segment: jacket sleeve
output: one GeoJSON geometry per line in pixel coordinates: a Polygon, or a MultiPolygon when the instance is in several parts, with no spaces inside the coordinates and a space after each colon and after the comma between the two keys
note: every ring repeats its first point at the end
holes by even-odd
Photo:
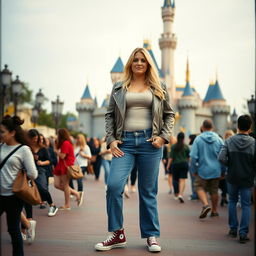
{"type": "Polygon", "coordinates": [[[164,124],[163,125],[159,136],[163,138],[168,145],[170,138],[170,137],[172,134],[172,130],[174,125],[175,119],[175,114],[169,103],[169,96],[165,85],[163,83],[162,86],[165,92],[165,98],[163,101],[163,120],[164,124]]]}
{"type": "Polygon", "coordinates": [[[225,141],[224,145],[222,147],[218,156],[218,159],[222,164],[227,165],[228,165],[228,153],[227,142],[225,141]]]}
{"type": "Polygon", "coordinates": [[[113,97],[114,89],[116,85],[117,84],[115,84],[112,89],[112,91],[110,97],[109,103],[106,114],[105,115],[105,122],[106,140],[107,148],[109,148],[110,143],[116,140],[115,135],[115,101],[113,97]]]}
{"type": "Polygon", "coordinates": [[[199,155],[198,148],[198,138],[196,138],[192,146],[192,148],[190,154],[191,161],[190,164],[190,169],[192,173],[197,173],[198,165],[198,160],[199,158],[198,153],[199,155]]]}
{"type": "Polygon", "coordinates": [[[38,175],[38,171],[35,165],[34,158],[32,153],[29,147],[28,146],[24,146],[23,157],[23,164],[29,178],[34,180],[35,179],[36,179],[38,175]]]}

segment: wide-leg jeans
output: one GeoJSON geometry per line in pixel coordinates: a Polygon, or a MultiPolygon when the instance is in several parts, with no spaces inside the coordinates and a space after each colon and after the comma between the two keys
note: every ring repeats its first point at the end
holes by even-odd
{"type": "Polygon", "coordinates": [[[232,229],[237,230],[239,227],[239,235],[247,235],[249,231],[249,227],[250,217],[251,208],[250,206],[251,200],[252,188],[244,188],[233,184],[227,183],[228,189],[229,200],[228,205],[229,221],[229,225],[230,229],[232,229]],[[237,214],[237,207],[238,197],[240,194],[241,201],[242,215],[241,213],[240,228],[239,225],[237,214]]]}
{"type": "Polygon", "coordinates": [[[118,146],[124,153],[124,157],[113,157],[111,165],[107,188],[107,202],[108,224],[108,231],[111,232],[123,228],[123,191],[128,177],[135,165],[137,165],[138,171],[139,210],[140,216],[140,222],[141,238],[147,238],[151,236],[159,237],[160,231],[158,216],[157,203],[158,181],[159,167],[162,156],[162,148],[155,148],[150,141],[146,141],[151,137],[152,129],[144,130],[129,132],[124,131],[122,139],[123,143],[118,146]]]}

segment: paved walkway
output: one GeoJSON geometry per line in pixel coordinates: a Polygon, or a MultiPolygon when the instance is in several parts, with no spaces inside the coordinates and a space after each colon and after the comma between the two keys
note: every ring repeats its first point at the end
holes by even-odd
{"type": "MultiPolygon", "coordinates": [[[[73,207],[71,211],[59,211],[55,217],[47,217],[47,209],[42,210],[34,206],[34,217],[37,221],[36,241],[31,245],[24,243],[25,256],[99,256],[111,255],[134,256],[153,255],[146,251],[145,240],[140,239],[140,235],[138,219],[138,198],[137,193],[131,194],[131,199],[125,199],[124,208],[124,225],[127,237],[127,246],[123,249],[116,249],[106,252],[96,252],[94,249],[94,244],[105,239],[107,234],[107,220],[105,210],[105,192],[102,174],[99,182],[95,182],[92,176],[87,177],[85,181],[85,189],[86,195],[84,204],[79,208],[75,206],[75,202],[71,202],[73,207]]],[[[159,179],[159,214],[161,226],[161,237],[159,241],[162,247],[161,256],[250,256],[254,254],[254,242],[253,220],[251,224],[250,242],[246,244],[242,244],[238,243],[237,239],[231,239],[226,234],[228,230],[227,223],[227,207],[219,208],[220,217],[213,219],[209,217],[200,221],[198,217],[201,209],[201,204],[197,201],[187,201],[182,205],[167,193],[168,189],[167,182],[161,172],[159,179]]],[[[2,218],[2,236],[1,238],[2,256],[7,256],[11,255],[11,246],[9,236],[6,230],[5,218],[2,218]]],[[[50,188],[54,199],[57,205],[63,205],[63,194],[54,189],[51,184],[50,188]]],[[[187,181],[186,199],[189,195],[189,181],[187,181]]]]}

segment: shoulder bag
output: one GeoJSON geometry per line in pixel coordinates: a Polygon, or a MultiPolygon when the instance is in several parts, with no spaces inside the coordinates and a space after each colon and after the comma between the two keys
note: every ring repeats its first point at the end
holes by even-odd
{"type": "MultiPolygon", "coordinates": [[[[35,183],[34,180],[29,179],[25,170],[23,169],[19,171],[17,176],[15,180],[14,181],[12,189],[14,194],[21,199],[29,204],[34,205],[40,204],[42,200],[41,199],[39,192],[35,183]]],[[[2,169],[2,168],[6,162],[17,150],[23,146],[24,145],[21,145],[17,147],[11,152],[7,156],[1,163],[0,165],[0,169],[2,169]]]]}
{"type": "Polygon", "coordinates": [[[83,177],[83,173],[81,167],[78,165],[74,165],[68,166],[66,165],[66,161],[63,159],[65,165],[67,169],[67,173],[69,177],[69,178],[74,179],[84,178],[83,177]]]}

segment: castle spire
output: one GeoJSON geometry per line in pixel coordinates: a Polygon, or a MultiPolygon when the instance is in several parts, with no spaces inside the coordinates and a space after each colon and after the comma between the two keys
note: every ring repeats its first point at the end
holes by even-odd
{"type": "Polygon", "coordinates": [[[189,58],[187,57],[186,73],[186,83],[189,83],[190,81],[190,76],[189,63],[189,58]]]}
{"type": "Polygon", "coordinates": [[[164,3],[163,7],[170,7],[175,8],[175,0],[171,1],[172,0],[165,0],[164,3]]]}

